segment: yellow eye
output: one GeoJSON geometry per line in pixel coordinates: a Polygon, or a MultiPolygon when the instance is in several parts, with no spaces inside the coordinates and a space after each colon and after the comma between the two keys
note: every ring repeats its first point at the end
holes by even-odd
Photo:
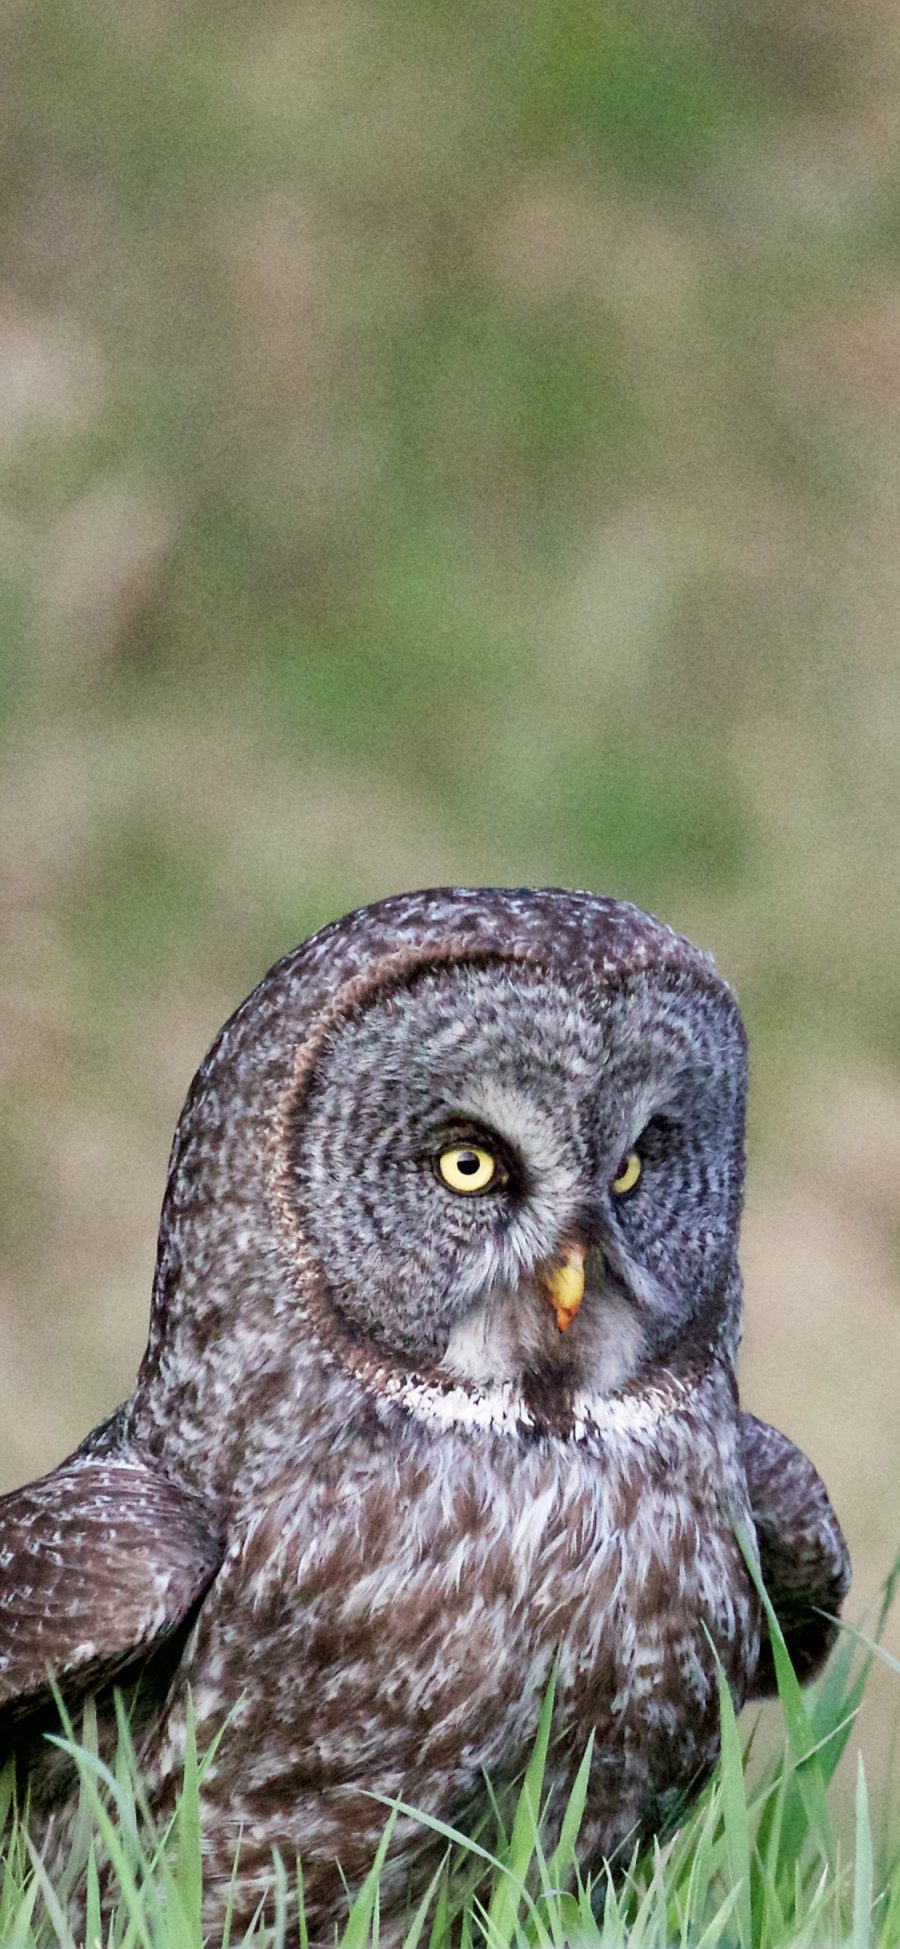
{"type": "Polygon", "coordinates": [[[631,1190],[637,1183],[640,1177],[642,1169],[642,1161],[637,1151],[631,1150],[622,1161],[617,1174],[612,1184],[612,1189],[615,1194],[621,1195],[631,1190]]]}
{"type": "Polygon", "coordinates": [[[439,1156],[438,1165],[441,1178],[448,1187],[457,1192],[476,1193],[487,1189],[497,1178],[497,1162],[493,1154],[487,1150],[473,1145],[459,1145],[449,1148],[439,1156]]]}

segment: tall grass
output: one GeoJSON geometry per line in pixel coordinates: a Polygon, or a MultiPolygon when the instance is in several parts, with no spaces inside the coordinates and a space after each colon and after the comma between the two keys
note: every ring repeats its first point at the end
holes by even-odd
{"type": "MultiPolygon", "coordinates": [[[[445,1861],[409,1918],[405,1949],[514,1949],[621,1949],[852,1949],[886,1949],[900,1942],[900,1846],[883,1811],[871,1807],[862,1756],[857,1756],[855,1804],[850,1834],[837,1839],[831,1815],[832,1782],[850,1741],[875,1657],[900,1674],[900,1665],[876,1645],[900,1577],[900,1557],[887,1581],[874,1640],[847,1626],[821,1683],[802,1694],[772,1618],[783,1727],[780,1749],[763,1765],[754,1760],[754,1729],[743,1743],[727,1687],[720,1687],[722,1754],[718,1772],[676,1837],[612,1877],[605,1865],[580,1859],[578,1839],[592,1756],[587,1749],[551,1849],[546,1844],[545,1771],[551,1736],[553,1686],[545,1698],[533,1751],[510,1819],[494,1804],[489,1829],[472,1836],[424,1816],[446,1846],[445,1861]]],[[[158,1829],[150,1818],[124,1712],[120,1712],[118,1750],[112,1767],[97,1758],[88,1721],[78,1742],[69,1723],[60,1742],[76,1759],[81,1790],[70,1860],[51,1877],[16,1807],[11,1770],[0,1778],[0,1944],[10,1949],[152,1949],[238,1949],[239,1942],[269,1949],[306,1949],[301,1867],[275,1860],[269,1912],[240,1937],[229,1928],[203,1937],[200,1798],[207,1755],[200,1757],[190,1725],[181,1790],[170,1822],[158,1829]],[[85,1890],[83,1936],[67,1919],[69,1896],[77,1881],[85,1890]],[[101,1905],[100,1861],[110,1893],[101,1905]]],[[[362,1949],[379,1939],[379,1883],[396,1812],[410,1812],[401,1802],[387,1808],[384,1838],[368,1877],[349,1902],[339,1949],[362,1949]]]]}

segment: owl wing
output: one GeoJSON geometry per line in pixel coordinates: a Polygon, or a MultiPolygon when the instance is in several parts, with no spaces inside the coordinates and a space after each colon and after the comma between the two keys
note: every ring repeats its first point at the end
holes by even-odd
{"type": "MultiPolygon", "coordinates": [[[[823,1482],[809,1459],[781,1433],[750,1414],[741,1417],[744,1464],[760,1554],[762,1576],[798,1676],[803,1682],[816,1675],[831,1650],[837,1631],[836,1619],[850,1584],[850,1561],[844,1538],[823,1482]]],[[[750,1697],[772,1696],[777,1690],[771,1645],[765,1634],[750,1697]]]]}
{"type": "Polygon", "coordinates": [[[156,1466],[136,1454],[98,1455],[78,1453],[49,1475],[0,1500],[0,1733],[52,1702],[51,1678],[66,1696],[94,1690],[158,1646],[183,1623],[208,1588],[221,1562],[224,1547],[205,1505],[170,1482],[156,1466]]]}

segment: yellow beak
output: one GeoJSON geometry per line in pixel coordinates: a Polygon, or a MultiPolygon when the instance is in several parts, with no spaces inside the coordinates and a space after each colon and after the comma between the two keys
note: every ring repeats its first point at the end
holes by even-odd
{"type": "Polygon", "coordinates": [[[543,1280],[551,1303],[555,1311],[558,1329],[562,1333],[571,1325],[580,1306],[584,1294],[585,1278],[584,1270],[585,1248],[571,1245],[566,1252],[561,1264],[545,1275],[543,1280]]]}

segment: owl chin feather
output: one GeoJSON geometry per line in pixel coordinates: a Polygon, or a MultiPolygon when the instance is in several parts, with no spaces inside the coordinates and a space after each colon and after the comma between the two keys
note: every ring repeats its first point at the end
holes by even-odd
{"type": "Polygon", "coordinates": [[[552,1376],[556,1385],[593,1397],[614,1393],[634,1377],[649,1351],[644,1325],[627,1298],[602,1277],[588,1281],[579,1313],[565,1334],[561,1335],[547,1298],[533,1279],[496,1287],[478,1302],[453,1326],[440,1366],[442,1371],[480,1386],[521,1382],[525,1373],[552,1376]]]}

